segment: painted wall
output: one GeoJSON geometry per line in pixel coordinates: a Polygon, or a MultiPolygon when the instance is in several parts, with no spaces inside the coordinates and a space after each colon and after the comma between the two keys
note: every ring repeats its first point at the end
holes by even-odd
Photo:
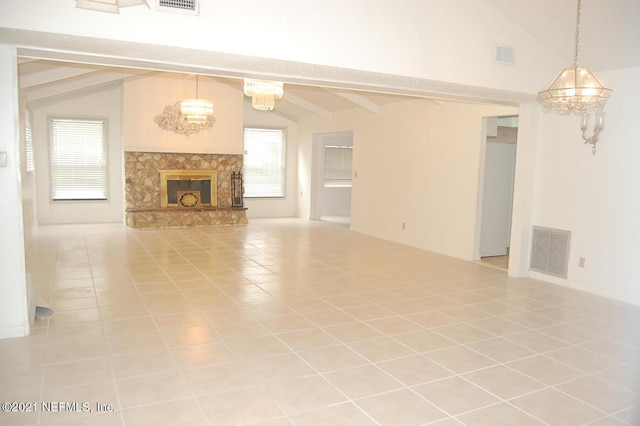
{"type": "Polygon", "coordinates": [[[244,125],[248,127],[282,128],[286,129],[286,175],[285,198],[245,198],[245,206],[248,208],[247,213],[247,218],[276,217],[291,217],[296,215],[298,186],[297,178],[298,166],[298,127],[296,123],[288,119],[282,117],[273,112],[258,111],[253,109],[249,101],[244,102],[244,125]]]}
{"type": "MultiPolygon", "coordinates": [[[[452,3],[435,0],[404,0],[401,7],[393,0],[377,0],[373,8],[369,0],[326,0],[322,2],[302,2],[294,0],[247,0],[242,2],[200,1],[200,16],[161,12],[141,6],[126,8],[119,14],[100,13],[75,8],[75,1],[28,0],[3,4],[0,16],[0,27],[64,34],[67,47],[73,50],[73,36],[94,37],[114,41],[136,42],[164,46],[163,60],[177,64],[181,61],[172,47],[227,53],[407,76],[529,93],[535,93],[545,82],[540,77],[554,74],[568,60],[552,54],[517,26],[508,21],[500,11],[479,0],[458,0],[452,3]],[[496,42],[516,47],[516,64],[509,66],[497,65],[493,60],[496,42]]],[[[135,54],[140,58],[157,53],[140,49],[135,54]]],[[[115,50],[111,54],[118,56],[128,53],[115,50]]],[[[279,70],[284,73],[295,72],[295,68],[279,70]]],[[[220,67],[238,65],[220,63],[220,67]]]]}
{"type": "Polygon", "coordinates": [[[640,304],[640,269],[638,265],[638,243],[640,239],[640,168],[638,164],[640,156],[640,123],[637,119],[639,111],[636,101],[640,96],[640,86],[637,82],[640,68],[597,73],[614,90],[607,105],[605,129],[601,135],[596,156],[592,156],[590,147],[582,143],[579,118],[574,116],[565,117],[543,114],[540,119],[540,144],[537,157],[537,167],[533,217],[533,224],[571,231],[571,248],[567,280],[550,279],[539,274],[540,278],[632,303],[640,304]],[[578,267],[580,257],[585,257],[585,268],[578,267]]]}
{"type": "MultiPolygon", "coordinates": [[[[421,100],[413,100],[385,105],[375,114],[362,110],[351,110],[336,114],[331,121],[317,116],[301,120],[299,124],[299,142],[305,169],[310,169],[312,151],[311,142],[313,133],[353,130],[354,158],[353,163],[354,177],[352,194],[351,229],[360,232],[397,242],[469,260],[473,259],[475,238],[482,117],[517,113],[517,109],[508,107],[421,100]],[[404,222],[406,230],[401,229],[404,222]]],[[[302,216],[309,215],[309,201],[302,200],[300,208],[302,216]]],[[[309,185],[311,177],[306,175],[302,181],[309,185]]],[[[309,191],[309,187],[303,187],[303,193],[309,191]]]]}
{"type": "Polygon", "coordinates": [[[7,161],[6,167],[0,167],[0,188],[2,188],[3,206],[0,210],[0,265],[2,272],[0,276],[0,339],[28,335],[29,327],[24,245],[21,177],[21,170],[19,134],[19,113],[20,107],[17,86],[17,63],[16,48],[0,43],[0,92],[4,94],[0,98],[0,153],[6,153],[7,161]]]}
{"type": "Polygon", "coordinates": [[[37,104],[32,107],[33,121],[34,156],[36,165],[37,199],[37,215],[39,224],[87,223],[122,222],[124,205],[122,159],[121,118],[121,92],[118,86],[103,91],[38,107],[37,104]],[[59,118],[95,118],[108,120],[108,201],[52,201],[50,187],[49,134],[48,129],[50,117],[59,118]]]}
{"type": "Polygon", "coordinates": [[[175,104],[183,99],[196,97],[196,79],[195,75],[171,74],[163,74],[159,76],[148,76],[137,78],[124,82],[122,92],[122,138],[124,150],[129,151],[158,152],[183,152],[225,154],[242,154],[243,94],[240,87],[232,87],[203,76],[198,77],[198,98],[213,100],[214,108],[214,116],[216,120],[212,128],[187,136],[160,128],[153,118],[163,113],[165,106],[175,104]]]}

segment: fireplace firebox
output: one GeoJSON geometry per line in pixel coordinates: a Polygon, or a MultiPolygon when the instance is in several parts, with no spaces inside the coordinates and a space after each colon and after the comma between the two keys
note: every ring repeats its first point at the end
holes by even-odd
{"type": "Polygon", "coordinates": [[[162,208],[175,208],[210,207],[217,207],[217,172],[213,170],[160,170],[160,199],[162,208]]]}

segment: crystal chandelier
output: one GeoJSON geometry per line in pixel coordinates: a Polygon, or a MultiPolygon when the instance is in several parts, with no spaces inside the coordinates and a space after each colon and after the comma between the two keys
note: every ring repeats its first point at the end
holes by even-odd
{"type": "Polygon", "coordinates": [[[593,156],[596,152],[596,146],[600,133],[604,127],[604,114],[603,109],[611,91],[595,74],[586,67],[579,67],[578,62],[580,18],[581,10],[581,0],[578,0],[574,58],[572,67],[563,69],[545,89],[539,92],[537,98],[545,111],[552,111],[564,116],[571,113],[581,116],[581,123],[582,137],[585,144],[591,144],[593,156]],[[592,135],[588,136],[589,121],[592,114],[596,116],[592,135]]]}
{"type": "Polygon", "coordinates": [[[188,123],[201,124],[206,122],[213,117],[213,105],[211,101],[206,99],[198,99],[198,81],[199,83],[198,75],[196,75],[196,99],[185,99],[180,102],[180,112],[186,119],[188,123]]]}
{"type": "Polygon", "coordinates": [[[85,9],[102,12],[114,13],[119,14],[120,8],[139,5],[146,5],[149,9],[149,5],[146,0],[76,0],[76,8],[85,9]]]}
{"type": "Polygon", "coordinates": [[[281,99],[284,93],[283,84],[282,82],[254,79],[244,79],[244,94],[252,98],[252,107],[257,110],[270,111],[274,109],[275,105],[275,99],[281,99]]]}

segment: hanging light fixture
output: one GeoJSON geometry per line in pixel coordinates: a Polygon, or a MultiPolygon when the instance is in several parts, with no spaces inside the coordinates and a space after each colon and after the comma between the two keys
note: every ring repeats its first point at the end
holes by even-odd
{"type": "Polygon", "coordinates": [[[538,99],[545,111],[552,111],[562,115],[574,114],[581,116],[581,123],[582,137],[585,144],[592,144],[592,154],[595,155],[600,132],[604,129],[604,114],[603,110],[611,91],[595,74],[586,67],[580,67],[578,61],[580,20],[581,10],[581,0],[578,0],[574,58],[572,67],[563,69],[546,88],[538,93],[538,99]],[[596,116],[592,135],[588,136],[589,121],[592,114],[596,116]]]}
{"type": "Polygon", "coordinates": [[[180,102],[180,112],[186,119],[188,123],[199,124],[205,123],[213,117],[213,105],[211,101],[206,99],[198,99],[198,87],[199,79],[197,74],[196,77],[196,99],[185,99],[180,102]]]}
{"type": "Polygon", "coordinates": [[[257,110],[269,111],[274,109],[275,105],[275,99],[281,99],[284,93],[283,84],[284,83],[275,81],[255,79],[244,79],[244,93],[252,98],[252,107],[257,110]]]}
{"type": "Polygon", "coordinates": [[[114,13],[119,14],[120,8],[139,5],[146,5],[149,9],[149,5],[146,0],[76,0],[76,8],[85,9],[102,12],[114,13]]]}

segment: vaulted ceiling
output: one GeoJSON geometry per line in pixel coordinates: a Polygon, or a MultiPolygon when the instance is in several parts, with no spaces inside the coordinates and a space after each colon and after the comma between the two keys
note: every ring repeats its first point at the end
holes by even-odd
{"type": "MultiPolygon", "coordinates": [[[[640,0],[583,0],[581,18],[580,47],[579,58],[581,63],[597,71],[640,66],[640,49],[636,46],[640,36],[640,0]]],[[[118,84],[125,79],[138,78],[160,72],[122,66],[103,66],[41,59],[21,58],[19,67],[20,85],[29,103],[42,104],[72,97],[118,84]]],[[[574,56],[576,0],[483,0],[490,6],[513,22],[570,64],[574,56]]],[[[374,112],[383,104],[405,99],[409,96],[286,83],[285,97],[276,104],[278,113],[294,121],[303,115],[316,114],[329,117],[333,112],[355,107],[364,108],[374,112]]],[[[218,79],[242,92],[242,80],[237,78],[207,77],[218,79]]]]}

